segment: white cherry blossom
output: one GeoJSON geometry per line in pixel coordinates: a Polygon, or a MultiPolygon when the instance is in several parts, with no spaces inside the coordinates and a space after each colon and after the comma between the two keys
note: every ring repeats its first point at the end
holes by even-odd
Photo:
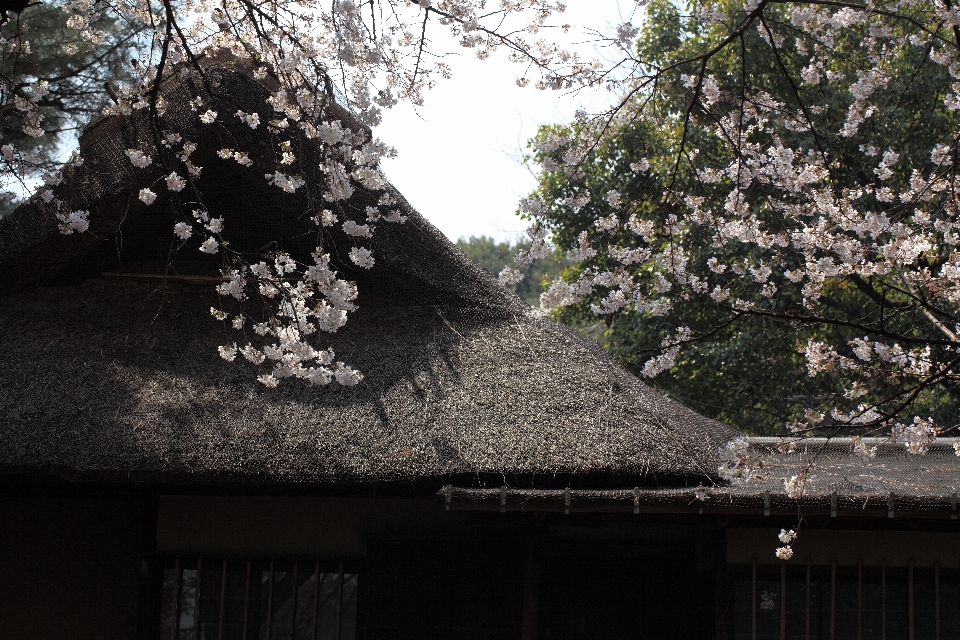
{"type": "Polygon", "coordinates": [[[139,200],[148,205],[152,204],[157,198],[157,194],[148,188],[142,188],[139,193],[139,200]]]}

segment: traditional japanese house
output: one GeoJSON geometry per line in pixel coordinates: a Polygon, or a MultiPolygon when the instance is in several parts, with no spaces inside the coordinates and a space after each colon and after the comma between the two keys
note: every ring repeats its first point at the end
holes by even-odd
{"type": "MultiPolygon", "coordinates": [[[[171,260],[174,201],[143,206],[136,194],[161,176],[132,166],[123,151],[149,144],[143,119],[115,116],[92,124],[81,141],[83,162],[54,191],[71,208],[91,211],[89,234],[61,236],[50,210],[38,197],[0,222],[0,576],[0,637],[15,639],[286,640],[687,638],[960,639],[960,531],[956,517],[960,466],[951,441],[938,441],[924,457],[887,444],[868,462],[852,456],[849,441],[807,441],[794,451],[755,438],[756,480],[731,486],[718,478],[718,448],[739,434],[660,395],[626,372],[589,340],[533,313],[401,200],[407,222],[380,225],[371,241],[377,265],[367,272],[344,260],[349,239],[336,227],[324,239],[340,271],[359,283],[359,309],[330,341],[338,355],[367,376],[358,387],[260,386],[252,365],[223,362],[215,349],[230,338],[211,317],[218,262],[190,245],[171,260]],[[782,480],[814,461],[817,472],[800,500],[787,497],[782,480]],[[777,531],[800,526],[793,560],[776,560],[777,531]]],[[[309,202],[267,184],[262,173],[216,155],[230,137],[260,151],[276,145],[269,133],[226,118],[215,130],[198,130],[178,80],[166,83],[167,113],[201,142],[194,155],[210,214],[225,217],[224,235],[238,251],[255,252],[273,240],[297,258],[313,249],[309,202]]],[[[263,111],[268,89],[242,68],[210,62],[222,90],[208,100],[220,113],[263,111]]],[[[361,190],[338,210],[342,219],[360,219],[373,196],[361,190]]]]}

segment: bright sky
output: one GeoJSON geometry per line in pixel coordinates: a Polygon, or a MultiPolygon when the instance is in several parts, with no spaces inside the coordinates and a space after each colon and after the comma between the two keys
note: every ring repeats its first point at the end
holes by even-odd
{"type": "MultiPolygon", "coordinates": [[[[473,50],[460,48],[438,23],[426,34],[434,40],[434,50],[458,54],[447,59],[454,73],[451,80],[438,79],[436,87],[425,94],[425,105],[415,109],[407,102],[387,111],[375,135],[398,150],[398,158],[382,163],[386,175],[411,204],[451,239],[474,235],[486,235],[508,240],[522,234],[526,224],[516,214],[518,200],[537,186],[532,172],[519,161],[526,144],[541,124],[570,121],[579,106],[604,105],[609,97],[602,91],[572,95],[551,91],[539,91],[531,85],[520,89],[514,82],[524,71],[522,66],[508,62],[503,51],[483,62],[476,58],[473,50]]],[[[571,0],[562,18],[579,40],[584,27],[610,32],[608,26],[621,24],[619,5],[626,7],[627,15],[634,2],[611,0],[571,0]]],[[[579,46],[582,58],[591,59],[596,55],[590,43],[579,46]]]]}

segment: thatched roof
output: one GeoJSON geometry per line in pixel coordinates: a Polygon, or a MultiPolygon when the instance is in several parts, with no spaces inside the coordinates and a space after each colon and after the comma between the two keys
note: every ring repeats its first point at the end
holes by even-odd
{"type": "MultiPolygon", "coordinates": [[[[525,304],[467,258],[397,194],[409,219],[405,224],[380,223],[372,242],[378,264],[370,271],[359,270],[341,258],[351,243],[338,228],[323,239],[337,259],[336,268],[358,282],[360,307],[343,330],[328,338],[339,357],[367,375],[358,387],[312,387],[292,382],[271,390],[257,383],[253,365],[220,361],[215,346],[234,340],[207,312],[218,300],[211,284],[182,278],[129,277],[164,264],[174,221],[161,199],[148,209],[135,196],[158,175],[133,168],[121,152],[148,141],[142,120],[115,117],[97,125],[83,142],[84,165],[69,172],[55,193],[73,208],[91,210],[91,234],[61,236],[40,200],[29,202],[0,222],[0,330],[6,338],[0,365],[0,472],[8,477],[53,474],[72,480],[234,485],[405,483],[522,483],[526,486],[609,486],[710,484],[716,476],[718,447],[735,432],[659,395],[614,363],[597,345],[549,320],[537,319],[525,304]]],[[[258,248],[278,233],[291,253],[307,251],[316,238],[304,238],[309,203],[265,184],[262,169],[247,169],[215,157],[226,135],[268,150],[276,144],[263,129],[255,133],[228,119],[215,134],[200,131],[195,163],[204,166],[201,187],[212,215],[224,215],[233,246],[258,248]]],[[[223,93],[208,100],[220,112],[263,111],[264,88],[244,72],[225,70],[220,78],[223,93]]],[[[167,83],[168,115],[186,129],[194,119],[176,82],[167,83]]],[[[216,261],[189,248],[170,272],[212,273],[216,261]]],[[[361,191],[338,213],[358,217],[374,196],[361,191]]]]}

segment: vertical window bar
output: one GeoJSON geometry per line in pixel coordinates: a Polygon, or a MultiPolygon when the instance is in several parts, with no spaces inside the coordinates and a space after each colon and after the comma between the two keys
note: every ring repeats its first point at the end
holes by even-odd
{"type": "Polygon", "coordinates": [[[199,629],[201,622],[201,606],[202,568],[202,558],[197,558],[197,570],[195,586],[194,607],[194,615],[193,640],[200,640],[200,634],[199,629]]]}
{"type": "Polygon", "coordinates": [[[752,640],[757,640],[757,571],[756,560],[754,557],[752,565],[752,578],[751,582],[752,586],[751,614],[752,620],[752,640]]]}
{"type": "Polygon", "coordinates": [[[786,562],[781,559],[780,592],[780,640],[786,640],[786,562]]]}
{"type": "Polygon", "coordinates": [[[249,605],[251,570],[251,560],[248,558],[246,565],[245,591],[244,600],[244,606],[243,623],[242,636],[243,640],[248,640],[249,605]]]}
{"type": "Polygon", "coordinates": [[[862,559],[858,559],[858,575],[857,598],[857,639],[862,640],[863,604],[863,572],[862,559]]]}
{"type": "Polygon", "coordinates": [[[180,568],[179,557],[176,557],[174,563],[174,587],[172,603],[171,626],[171,640],[176,640],[179,626],[178,605],[180,594],[180,568]]]}
{"type": "Polygon", "coordinates": [[[294,560],[293,568],[291,602],[291,621],[289,635],[289,640],[294,640],[295,635],[297,607],[298,585],[298,562],[294,560]]]}
{"type": "Polygon", "coordinates": [[[274,562],[272,559],[269,564],[268,583],[267,612],[266,615],[266,640],[271,640],[272,622],[273,586],[274,588],[274,562]]]}
{"type": "Polygon", "coordinates": [[[317,640],[319,607],[318,608],[319,594],[320,568],[319,560],[315,565],[314,579],[313,600],[314,605],[313,608],[312,636],[312,640],[317,640]]]}
{"type": "Polygon", "coordinates": [[[940,640],[941,633],[940,612],[940,594],[939,571],[939,565],[938,561],[934,561],[934,598],[935,620],[935,640],[940,640]]]}
{"type": "Polygon", "coordinates": [[[914,596],[914,563],[912,559],[909,561],[908,572],[908,622],[909,626],[908,634],[909,640],[915,640],[915,619],[914,596]]]}
{"type": "Polygon", "coordinates": [[[881,640],[886,640],[887,634],[886,614],[887,610],[886,606],[887,602],[886,593],[886,569],[885,558],[881,563],[881,640]]]}
{"type": "Polygon", "coordinates": [[[805,602],[805,640],[811,640],[811,561],[808,559],[806,566],[805,602]]]}
{"type": "Polygon", "coordinates": [[[835,557],[831,564],[831,575],[830,598],[830,627],[829,634],[830,640],[835,640],[836,603],[836,581],[837,565],[835,557]]]}
{"type": "Polygon", "coordinates": [[[221,585],[220,602],[218,621],[218,640],[223,640],[223,629],[225,612],[227,571],[227,561],[225,558],[222,563],[221,585]]]}
{"type": "Polygon", "coordinates": [[[341,616],[342,606],[343,584],[343,563],[340,561],[339,568],[337,595],[336,626],[335,635],[335,640],[340,640],[341,634],[341,616]]]}

